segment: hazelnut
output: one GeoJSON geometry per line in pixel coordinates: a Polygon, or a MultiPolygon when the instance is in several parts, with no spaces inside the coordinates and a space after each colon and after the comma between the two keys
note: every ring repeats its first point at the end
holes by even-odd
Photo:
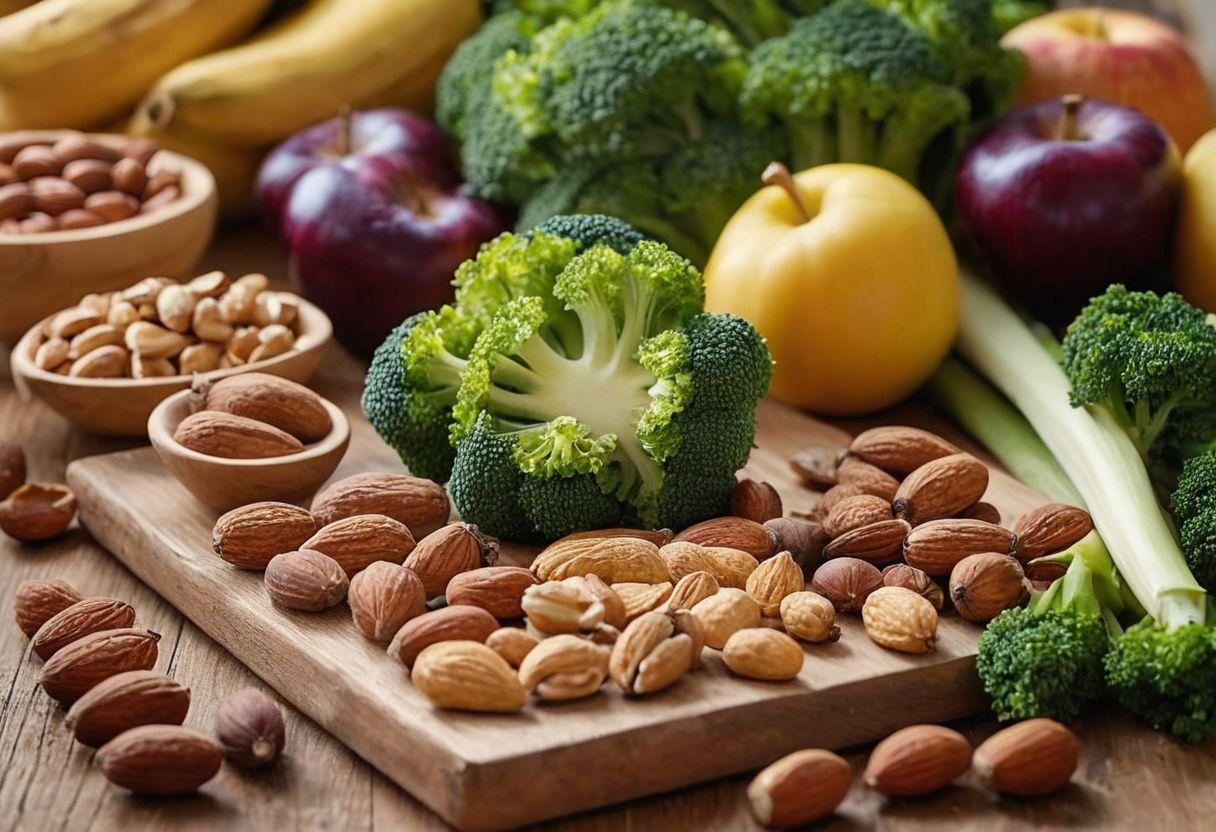
{"type": "Polygon", "coordinates": [[[0,528],[11,537],[23,542],[33,542],[47,540],[57,536],[66,530],[75,516],[77,504],[74,494],[64,485],[31,483],[20,486],[0,504],[0,528]]]}
{"type": "Polygon", "coordinates": [[[924,597],[932,603],[935,609],[940,611],[944,604],[944,594],[942,588],[926,573],[922,570],[907,564],[899,563],[886,566],[882,572],[884,586],[900,586],[911,590],[924,597]]]}
{"type": "Polygon", "coordinates": [[[281,712],[267,697],[255,689],[247,688],[230,695],[220,706],[216,721],[216,736],[229,762],[243,768],[258,768],[273,762],[282,752],[285,742],[285,727],[281,712]]]}
{"type": "Polygon", "coordinates": [[[811,589],[827,598],[834,605],[838,612],[855,612],[861,608],[870,594],[883,585],[882,574],[874,565],[858,558],[848,557],[837,557],[825,562],[815,571],[811,584],[811,589]]]}
{"type": "Polygon", "coordinates": [[[1020,604],[1026,595],[1025,576],[1020,563],[1013,556],[997,553],[981,553],[968,556],[959,562],[952,570],[949,585],[951,601],[961,616],[970,621],[983,623],[991,620],[1004,610],[1020,604]]]}

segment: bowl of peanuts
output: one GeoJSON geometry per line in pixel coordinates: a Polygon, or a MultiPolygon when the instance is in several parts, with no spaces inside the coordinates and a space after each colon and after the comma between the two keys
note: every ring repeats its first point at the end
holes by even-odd
{"type": "Polygon", "coordinates": [[[115,135],[33,130],[0,134],[0,298],[0,342],[12,345],[31,324],[87,294],[121,288],[148,274],[182,275],[194,267],[209,243],[215,226],[218,200],[214,177],[202,163],[160,148],[154,141],[115,135]]]}
{"type": "Polygon", "coordinates": [[[213,380],[248,371],[257,371],[304,383],[314,373],[332,336],[332,323],[318,307],[291,293],[273,289],[264,274],[233,276],[214,270],[183,282],[164,277],[148,277],[117,291],[87,294],[73,305],[48,316],[29,329],[12,351],[11,368],[15,382],[81,429],[98,435],[146,437],[148,417],[161,401],[201,379],[213,380]]]}

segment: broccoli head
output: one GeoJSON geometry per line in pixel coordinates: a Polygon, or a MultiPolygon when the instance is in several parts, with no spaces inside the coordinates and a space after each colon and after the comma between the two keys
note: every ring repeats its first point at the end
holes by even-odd
{"type": "Polygon", "coordinates": [[[460,516],[491,534],[517,539],[551,539],[578,530],[627,522],[679,528],[724,511],[738,470],[746,462],[755,436],[755,406],[766,392],[772,362],[762,337],[741,318],[704,314],[701,274],[690,262],[614,219],[590,216],[558,218],[526,235],[501,235],[458,271],[455,304],[411,319],[382,350],[369,376],[365,400],[376,427],[414,470],[427,453],[453,453],[449,487],[460,516]]]}
{"type": "Polygon", "coordinates": [[[436,85],[436,121],[445,131],[462,140],[467,136],[466,119],[473,117],[489,96],[492,73],[497,60],[508,51],[526,51],[529,47],[529,38],[521,29],[521,16],[514,13],[505,13],[490,18],[479,30],[460,44],[443,68],[436,85]]]}
{"type": "Polygon", "coordinates": [[[1192,573],[1198,582],[1209,592],[1216,592],[1216,451],[1208,451],[1186,461],[1171,499],[1172,508],[1179,531],[1180,542],[1192,573]]]}
{"type": "Polygon", "coordinates": [[[1205,313],[1189,304],[1177,293],[1134,292],[1115,284],[1090,302],[1069,327],[1063,342],[1064,367],[1072,386],[1073,405],[1104,406],[1127,431],[1146,460],[1158,461],[1176,456],[1189,443],[1205,441],[1212,436],[1216,411],[1216,328],[1209,324],[1205,313]]]}
{"type": "Polygon", "coordinates": [[[1106,688],[1104,659],[1119,628],[1113,616],[1122,609],[1117,574],[1099,536],[1094,532],[1052,560],[1069,563],[1066,573],[1045,591],[1034,594],[1027,607],[1006,610],[990,622],[980,638],[976,667],[999,720],[1046,717],[1069,723],[1077,718],[1087,706],[1103,697],[1106,688]]]}
{"type": "Polygon", "coordinates": [[[1111,692],[1124,707],[1155,728],[1167,731],[1189,742],[1200,742],[1216,733],[1216,628],[1202,624],[1188,624],[1172,629],[1147,618],[1126,631],[1106,658],[1107,679],[1111,692]]]}
{"type": "Polygon", "coordinates": [[[899,17],[857,0],[839,0],[817,15],[798,20],[787,35],[762,43],[754,52],[741,94],[742,108],[753,124],[761,125],[774,118],[788,130],[792,163],[798,170],[830,162],[859,162],[882,166],[921,186],[922,157],[941,135],[953,146],[953,135],[966,124],[970,109],[965,95],[951,83],[951,67],[929,37],[899,17]]]}

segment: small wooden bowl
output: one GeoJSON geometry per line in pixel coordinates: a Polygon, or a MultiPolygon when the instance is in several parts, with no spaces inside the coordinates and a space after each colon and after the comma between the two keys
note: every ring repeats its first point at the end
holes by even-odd
{"type": "MultiPolygon", "coordinates": [[[[152,171],[167,168],[181,171],[181,196],[160,210],[92,228],[34,234],[0,234],[0,343],[13,344],[33,322],[78,302],[85,294],[119,289],[151,275],[182,276],[198,262],[209,243],[215,226],[218,203],[216,181],[208,168],[193,159],[162,149],[149,164],[152,171]]],[[[55,141],[68,131],[21,131],[32,140],[55,141]]],[[[129,138],[95,133],[89,137],[116,147],[129,138]]]]}
{"type": "MultiPolygon", "coordinates": [[[[85,431],[108,436],[141,437],[147,434],[150,413],[167,397],[192,385],[192,376],[183,375],[148,379],[102,379],[70,377],[42,370],[34,362],[44,326],[53,315],[33,326],[13,349],[11,360],[12,375],[18,384],[40,398],[54,410],[85,431]]],[[[300,298],[298,311],[299,333],[293,349],[277,357],[237,367],[200,374],[203,378],[216,379],[249,371],[260,371],[303,383],[312,376],[323,356],[325,348],[332,339],[332,322],[316,305],[300,298]]]]}
{"type": "Polygon", "coordinates": [[[158,405],[148,419],[148,433],[153,447],[174,477],[201,502],[219,512],[256,502],[270,500],[298,503],[310,498],[334,472],[347,450],[350,438],[349,423],[341,409],[327,400],[322,400],[333,421],[333,429],[327,437],[296,454],[266,459],[232,459],[208,456],[184,447],[172,438],[179,423],[191,413],[191,391],[184,390],[170,396],[158,405]]]}

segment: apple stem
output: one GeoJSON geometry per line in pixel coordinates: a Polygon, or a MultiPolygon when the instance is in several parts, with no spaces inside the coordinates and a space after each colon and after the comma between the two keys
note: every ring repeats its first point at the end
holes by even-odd
{"type": "Polygon", "coordinates": [[[1067,94],[1062,97],[1063,110],[1059,131],[1060,138],[1065,141],[1074,141],[1082,138],[1077,129],[1077,120],[1080,109],[1085,99],[1084,95],[1076,94],[1067,94]]]}
{"type": "Polygon", "coordinates": [[[337,155],[344,156],[350,153],[352,145],[352,110],[349,105],[345,104],[339,108],[338,117],[339,120],[337,142],[337,155]]]}
{"type": "Polygon", "coordinates": [[[810,222],[812,218],[800,196],[797,190],[792,176],[788,168],[782,162],[774,161],[767,166],[761,176],[762,182],[767,186],[775,185],[783,189],[792,201],[805,222],[810,222]]]}

